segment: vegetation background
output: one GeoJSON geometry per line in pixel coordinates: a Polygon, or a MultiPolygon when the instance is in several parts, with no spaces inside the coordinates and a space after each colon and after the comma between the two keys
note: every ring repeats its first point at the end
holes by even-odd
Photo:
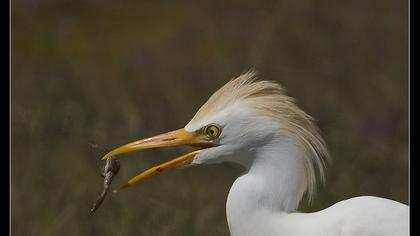
{"type": "MultiPolygon", "coordinates": [[[[231,184],[242,168],[229,164],[191,168],[169,172],[117,195],[110,194],[98,211],[92,216],[89,211],[102,187],[102,179],[99,174],[101,152],[90,147],[91,142],[111,148],[136,139],[183,127],[212,93],[230,79],[251,68],[257,70],[261,78],[279,81],[297,101],[302,108],[317,119],[334,161],[328,168],[326,186],[321,186],[312,205],[304,201],[299,210],[307,212],[319,210],[341,200],[360,195],[374,195],[408,203],[408,20],[407,1],[393,0],[329,0],[267,1],[233,0],[194,1],[12,0],[12,235],[229,235],[225,214],[225,200],[231,184]]],[[[186,151],[171,148],[128,154],[121,161],[122,167],[114,182],[114,187],[141,171],[186,151]]]]}

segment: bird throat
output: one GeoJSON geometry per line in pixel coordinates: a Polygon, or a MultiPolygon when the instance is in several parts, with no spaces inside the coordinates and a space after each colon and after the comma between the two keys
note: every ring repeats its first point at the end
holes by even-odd
{"type": "Polygon", "coordinates": [[[258,151],[252,164],[241,176],[237,178],[230,189],[226,205],[226,210],[229,227],[232,235],[244,235],[244,232],[238,234],[237,230],[245,230],[244,224],[251,228],[260,227],[264,224],[262,215],[285,213],[289,213],[296,210],[303,195],[306,189],[306,183],[304,171],[304,162],[299,147],[290,142],[279,142],[262,148],[258,151]]]}

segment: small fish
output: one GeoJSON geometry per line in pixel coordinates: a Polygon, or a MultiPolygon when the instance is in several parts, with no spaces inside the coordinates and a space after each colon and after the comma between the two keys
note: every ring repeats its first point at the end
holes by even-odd
{"type": "MultiPolygon", "coordinates": [[[[94,204],[90,211],[93,213],[99,208],[107,194],[108,190],[113,178],[116,176],[120,168],[120,164],[118,160],[115,158],[110,158],[108,159],[107,159],[104,167],[102,168],[101,175],[104,179],[103,187],[103,191],[94,203],[94,204]]],[[[99,146],[95,144],[91,144],[92,147],[97,148],[99,146]]]]}

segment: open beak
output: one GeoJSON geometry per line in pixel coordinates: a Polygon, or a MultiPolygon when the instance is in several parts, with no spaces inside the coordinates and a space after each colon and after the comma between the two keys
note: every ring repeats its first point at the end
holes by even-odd
{"type": "Polygon", "coordinates": [[[205,136],[199,133],[189,132],[184,129],[180,129],[148,138],[132,142],[117,148],[106,154],[102,159],[103,160],[114,157],[114,156],[125,153],[141,150],[153,148],[166,147],[183,145],[196,146],[201,147],[202,149],[191,152],[149,169],[139,174],[131,179],[124,185],[114,190],[114,192],[118,192],[118,191],[141,182],[147,178],[151,177],[159,173],[178,167],[188,165],[194,160],[195,156],[206,148],[213,146],[213,144],[206,140],[205,136]]]}

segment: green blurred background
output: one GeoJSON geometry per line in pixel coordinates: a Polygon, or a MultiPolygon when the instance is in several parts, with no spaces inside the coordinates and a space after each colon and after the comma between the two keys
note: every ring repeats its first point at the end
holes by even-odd
{"type": "MultiPolygon", "coordinates": [[[[326,185],[320,188],[312,206],[304,201],[299,210],[307,212],[322,209],[340,200],[360,195],[374,195],[393,199],[404,203],[408,202],[408,75],[407,1],[394,0],[215,1],[139,1],[13,0],[12,6],[12,235],[229,235],[225,214],[225,200],[231,184],[243,169],[231,164],[198,167],[172,171],[116,195],[110,194],[96,214],[91,215],[89,209],[103,187],[99,173],[101,152],[90,147],[90,141],[111,148],[136,139],[183,127],[212,93],[230,79],[251,68],[257,70],[261,78],[279,81],[297,101],[302,108],[317,119],[334,161],[328,168],[326,185]]],[[[186,150],[169,148],[130,154],[121,159],[122,167],[112,186],[119,185],[140,171],[180,154],[186,150]]]]}

